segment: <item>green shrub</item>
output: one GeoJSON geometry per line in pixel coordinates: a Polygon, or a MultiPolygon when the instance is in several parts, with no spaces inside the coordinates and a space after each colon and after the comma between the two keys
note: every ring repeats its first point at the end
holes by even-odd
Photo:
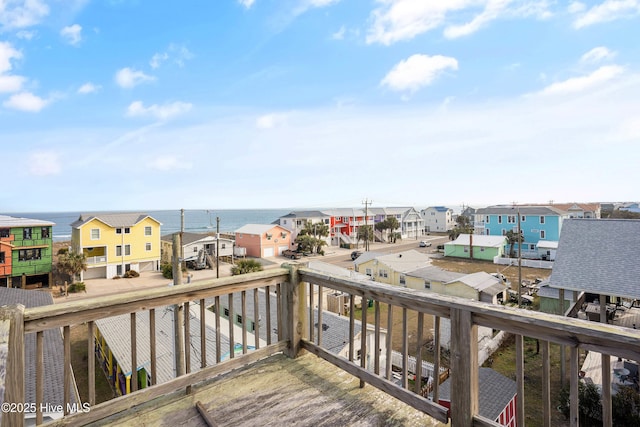
{"type": "Polygon", "coordinates": [[[78,282],[74,283],[68,287],[68,291],[69,293],[86,292],[86,285],[82,282],[78,282]]]}
{"type": "Polygon", "coordinates": [[[173,279],[173,274],[172,269],[173,271],[172,265],[169,263],[163,263],[162,265],[161,263],[161,268],[162,276],[167,279],[173,279]]]}
{"type": "Polygon", "coordinates": [[[69,248],[67,247],[62,247],[58,249],[57,255],[61,255],[66,254],[69,252],[69,248]]]}

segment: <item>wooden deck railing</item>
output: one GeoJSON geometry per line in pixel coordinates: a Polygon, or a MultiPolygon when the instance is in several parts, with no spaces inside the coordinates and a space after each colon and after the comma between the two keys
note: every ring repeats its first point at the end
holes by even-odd
{"type": "MultiPolygon", "coordinates": [[[[517,356],[515,361],[518,396],[518,425],[524,426],[524,373],[523,336],[542,340],[543,367],[544,425],[551,425],[549,344],[556,343],[570,348],[571,425],[578,425],[578,349],[592,350],[640,361],[640,336],[637,331],[563,317],[420,292],[378,283],[362,282],[323,273],[295,264],[288,267],[199,283],[71,302],[29,309],[20,306],[0,308],[0,339],[4,329],[7,350],[4,402],[17,404],[25,402],[24,372],[28,369],[36,370],[36,410],[43,401],[43,354],[42,335],[45,330],[62,328],[64,341],[65,410],[73,392],[70,356],[70,327],[85,323],[90,337],[95,335],[96,321],[119,315],[130,315],[131,367],[139,366],[137,344],[141,343],[135,318],[142,312],[149,312],[150,367],[152,382],[150,387],[137,390],[136,375],[132,375],[131,393],[95,406],[95,386],[92,380],[95,371],[94,340],[88,338],[89,412],[69,414],[46,425],[81,425],[98,420],[171,392],[184,389],[220,374],[279,352],[295,358],[303,348],[361,379],[361,386],[368,383],[444,422],[451,418],[453,426],[496,425],[494,421],[481,417],[478,412],[478,327],[482,326],[511,333],[516,336],[517,356]],[[422,371],[416,369],[416,390],[409,389],[407,316],[409,312],[417,313],[417,347],[413,353],[422,361],[425,316],[434,316],[434,330],[438,331],[441,318],[451,321],[451,411],[438,404],[438,381],[434,381],[431,399],[421,396],[420,389],[422,371]],[[188,310],[192,301],[200,303],[200,342],[201,366],[195,368],[190,361],[190,352],[185,353],[184,368],[174,379],[157,384],[155,321],[157,308],[170,305],[188,310]],[[348,347],[346,358],[331,352],[324,346],[323,316],[327,316],[323,296],[328,289],[349,294],[348,347]],[[215,362],[209,363],[211,355],[207,356],[205,314],[205,300],[214,300],[215,314],[215,362]],[[403,363],[400,386],[391,379],[391,359],[392,335],[401,333],[403,363]],[[25,335],[36,333],[36,367],[25,366],[23,347],[25,335]],[[234,295],[240,295],[240,313],[243,320],[241,337],[234,336],[234,295]],[[220,320],[224,298],[228,295],[229,331],[222,331],[220,320]],[[402,312],[402,331],[393,330],[393,306],[402,312]],[[265,322],[255,322],[253,343],[246,330],[246,320],[252,316],[265,322]],[[229,338],[229,359],[222,361],[221,334],[229,338]],[[381,308],[384,304],[388,308],[387,329],[381,328],[381,308]],[[386,365],[382,367],[380,351],[385,333],[386,365]],[[361,320],[355,318],[356,298],[361,299],[361,320]],[[234,343],[242,343],[242,355],[235,357],[234,343]],[[364,332],[357,343],[355,330],[358,323],[364,332]],[[253,314],[246,309],[247,299],[253,299],[253,314]],[[367,308],[371,300],[373,319],[368,318],[367,308]],[[260,335],[266,335],[266,346],[260,346],[260,335]],[[270,338],[275,328],[278,339],[270,338]],[[263,307],[257,302],[261,297],[264,301],[263,307]],[[368,364],[366,354],[373,354],[368,364]],[[252,344],[255,351],[247,351],[252,344]]],[[[197,348],[197,337],[192,337],[188,315],[178,342],[197,348]]],[[[3,425],[23,426],[25,414],[4,412],[2,416],[3,425]]],[[[435,333],[434,372],[440,372],[439,336],[435,333]]],[[[42,423],[42,413],[36,412],[37,423],[42,423]]],[[[610,406],[610,395],[604,394],[605,404],[610,406]]]]}

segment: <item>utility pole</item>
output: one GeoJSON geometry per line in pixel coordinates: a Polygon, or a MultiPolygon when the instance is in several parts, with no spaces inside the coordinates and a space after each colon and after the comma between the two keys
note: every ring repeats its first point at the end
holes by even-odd
{"type": "Polygon", "coordinates": [[[518,223],[517,221],[518,227],[518,307],[521,308],[521,285],[522,281],[521,276],[521,247],[522,243],[521,222],[520,211],[518,206],[517,212],[518,218],[518,223]]]}
{"type": "Polygon", "coordinates": [[[216,277],[219,278],[219,262],[220,242],[219,243],[220,236],[220,228],[219,230],[220,222],[220,218],[216,216],[216,277]]]}
{"type": "Polygon", "coordinates": [[[366,229],[365,236],[365,251],[369,251],[369,239],[368,218],[368,205],[373,203],[367,199],[366,199],[362,202],[365,206],[365,231],[366,229]]]}
{"type": "MultiPolygon", "coordinates": [[[[176,376],[180,376],[184,374],[185,371],[184,366],[184,336],[182,331],[184,314],[181,303],[173,306],[174,316],[174,346],[175,366],[176,376]]],[[[174,286],[182,285],[182,261],[179,255],[181,253],[182,243],[181,235],[178,233],[173,234],[173,257],[172,261],[173,271],[172,270],[174,286]]]]}
{"type": "Polygon", "coordinates": [[[180,253],[181,265],[182,269],[186,270],[186,261],[184,261],[184,250],[182,246],[184,231],[185,226],[184,225],[184,210],[182,207],[181,212],[181,221],[180,242],[180,253]]]}

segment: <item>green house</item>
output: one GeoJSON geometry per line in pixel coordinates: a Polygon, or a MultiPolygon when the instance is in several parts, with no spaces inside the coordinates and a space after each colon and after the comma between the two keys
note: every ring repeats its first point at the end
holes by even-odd
{"type": "Polygon", "coordinates": [[[44,287],[49,287],[52,281],[52,228],[55,224],[48,221],[0,215],[0,278],[0,286],[7,287],[28,289],[44,287]]]}
{"type": "Polygon", "coordinates": [[[503,256],[507,240],[505,236],[499,236],[460,234],[457,239],[451,242],[445,243],[444,248],[444,255],[450,257],[466,258],[490,261],[492,262],[496,256],[503,256]]]}

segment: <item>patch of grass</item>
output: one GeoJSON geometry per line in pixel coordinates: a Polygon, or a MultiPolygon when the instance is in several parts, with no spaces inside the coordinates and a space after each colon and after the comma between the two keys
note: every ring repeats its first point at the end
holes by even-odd
{"type": "MultiPolygon", "coordinates": [[[[75,325],[71,327],[71,362],[77,386],[82,402],[89,402],[88,387],[88,341],[87,343],[88,331],[86,325],[75,325]]],[[[115,397],[114,392],[99,364],[96,359],[95,368],[95,384],[96,404],[102,403],[115,397]]],[[[95,354],[90,356],[95,358],[95,354]]]]}

